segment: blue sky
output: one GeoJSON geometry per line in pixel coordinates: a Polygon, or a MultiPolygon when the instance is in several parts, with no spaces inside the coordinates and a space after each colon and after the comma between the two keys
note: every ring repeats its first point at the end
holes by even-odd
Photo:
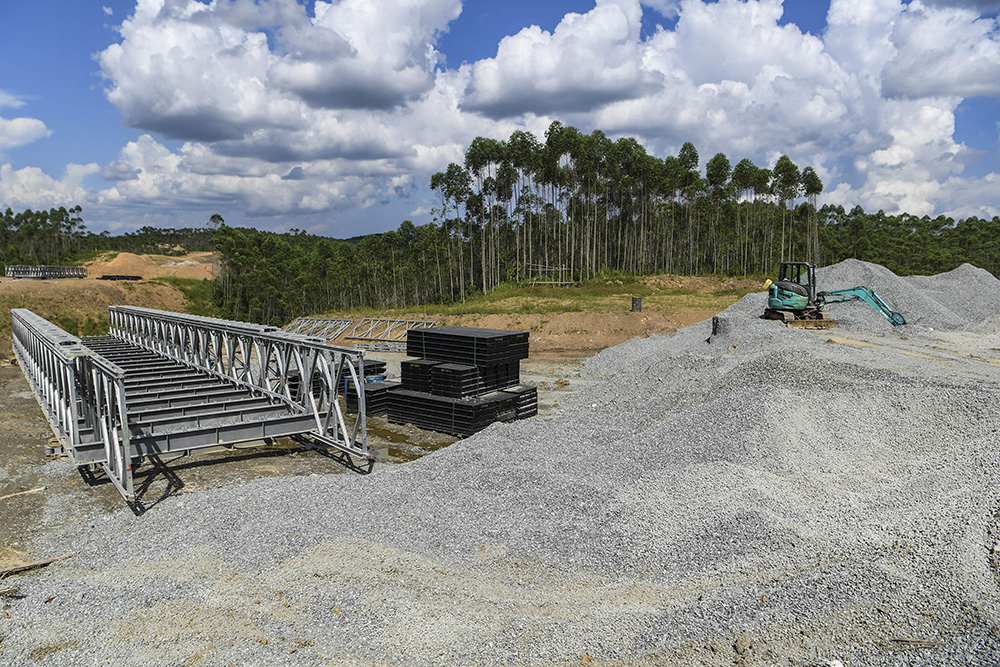
{"type": "Polygon", "coordinates": [[[404,219],[428,223],[436,198],[426,189],[431,175],[457,160],[474,136],[505,138],[518,128],[541,135],[552,120],[617,136],[635,136],[657,156],[673,155],[684,141],[694,141],[704,161],[717,152],[770,167],[781,153],[817,170],[826,185],[823,202],[920,215],[1000,215],[1000,36],[997,0],[642,0],[469,1],[339,0],[330,3],[295,0],[54,0],[44,2],[0,1],[5,37],[0,43],[0,209],[81,205],[89,229],[125,231],[145,225],[200,226],[216,211],[233,224],[343,236],[394,229],[404,219]]]}

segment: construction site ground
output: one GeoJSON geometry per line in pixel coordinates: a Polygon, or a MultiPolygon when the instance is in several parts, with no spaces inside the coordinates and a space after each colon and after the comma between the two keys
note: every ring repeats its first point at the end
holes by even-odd
{"type": "Polygon", "coordinates": [[[139,517],[126,510],[109,485],[88,486],[68,463],[40,455],[49,432],[17,367],[0,367],[0,505],[6,563],[53,562],[0,585],[0,664],[415,664],[853,666],[998,664],[1000,653],[1000,448],[1000,355],[1000,279],[970,264],[935,276],[898,276],[884,267],[850,259],[816,272],[823,287],[869,286],[907,319],[897,328],[864,303],[837,304],[835,330],[804,331],[761,319],[767,296],[753,289],[740,299],[731,287],[700,289],[638,285],[645,310],[632,314],[625,291],[526,292],[523,302],[443,314],[473,326],[506,326],[531,330],[532,352],[522,376],[540,387],[540,417],[496,425],[455,443],[372,421],[373,443],[386,454],[370,475],[332,474],[334,462],[281,444],[253,452],[222,452],[181,461],[138,479],[148,510],[139,517]],[[560,313],[583,319],[555,331],[560,313]],[[580,342],[574,349],[550,340],[562,334],[580,342]],[[506,308],[512,320],[494,320],[506,308]]]}
{"type": "MultiPolygon", "coordinates": [[[[23,560],[18,550],[28,548],[32,536],[64,521],[83,521],[122,508],[121,495],[101,476],[93,488],[70,466],[57,480],[43,473],[44,451],[53,435],[11,353],[9,310],[24,307],[67,329],[87,327],[86,333],[99,333],[109,305],[125,304],[179,312],[186,310],[184,292],[163,277],[210,279],[214,270],[212,253],[192,253],[184,256],[115,254],[87,263],[88,278],[51,280],[0,279],[0,496],[42,488],[46,490],[19,496],[16,503],[0,501],[0,544],[14,550],[0,556],[0,570],[6,560],[15,563],[23,560]],[[56,494],[66,499],[58,504],[74,508],[71,516],[53,517],[43,510],[56,494]],[[141,282],[100,280],[104,274],[141,276],[141,282]]],[[[594,353],[632,338],[670,332],[708,318],[736,301],[741,292],[757,289],[760,281],[662,275],[643,278],[645,298],[643,311],[631,311],[631,295],[611,284],[608,293],[586,298],[587,312],[581,312],[578,298],[572,302],[559,295],[537,296],[538,289],[491,304],[490,310],[503,309],[505,313],[481,313],[471,306],[465,314],[390,313],[386,317],[430,319],[446,324],[529,331],[531,356],[521,364],[522,383],[538,386],[539,414],[544,419],[557,413],[561,399],[580,387],[579,364],[594,353]],[[559,312],[563,306],[574,312],[559,312]]],[[[142,504],[153,507],[160,499],[257,477],[322,473],[346,470],[318,453],[285,438],[272,444],[252,443],[242,448],[199,452],[157,468],[147,463],[137,471],[137,487],[142,504]]],[[[454,437],[406,425],[389,423],[384,415],[368,419],[368,445],[378,453],[378,466],[406,463],[454,442],[454,437]]],[[[400,352],[368,352],[369,357],[387,361],[390,377],[399,377],[400,361],[409,357],[400,352]]],[[[342,338],[334,343],[351,346],[353,342],[342,338]]]]}

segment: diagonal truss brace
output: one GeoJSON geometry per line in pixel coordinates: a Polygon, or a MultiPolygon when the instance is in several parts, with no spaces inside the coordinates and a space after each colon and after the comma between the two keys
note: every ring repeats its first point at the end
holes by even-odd
{"type": "Polygon", "coordinates": [[[429,328],[436,326],[436,322],[421,320],[405,320],[378,318],[363,318],[344,338],[369,342],[405,342],[407,332],[411,329],[429,328]]]}

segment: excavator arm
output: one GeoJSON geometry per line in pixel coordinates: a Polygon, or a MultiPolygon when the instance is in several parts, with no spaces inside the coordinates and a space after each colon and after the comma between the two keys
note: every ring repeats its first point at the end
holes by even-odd
{"type": "Polygon", "coordinates": [[[869,288],[859,286],[852,288],[817,293],[817,302],[821,307],[826,304],[858,300],[865,301],[895,326],[906,324],[904,317],[899,313],[892,310],[879,295],[869,288]]]}

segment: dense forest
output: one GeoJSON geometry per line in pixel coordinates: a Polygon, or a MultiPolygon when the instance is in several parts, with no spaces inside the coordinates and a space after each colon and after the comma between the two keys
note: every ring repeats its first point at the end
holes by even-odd
{"type": "Polygon", "coordinates": [[[851,257],[882,264],[899,274],[938,273],[968,261],[996,273],[1000,270],[1000,220],[934,218],[866,213],[860,208],[816,207],[824,186],[813,167],[801,168],[784,155],[767,169],[742,158],[735,166],[721,152],[708,160],[702,172],[696,146],[686,142],[675,157],[655,158],[631,137],[612,141],[598,130],[589,135],[553,122],[543,141],[524,131],[515,131],[506,142],[477,137],[469,146],[463,164],[451,164],[429,182],[438,199],[435,223],[419,226],[405,221],[398,230],[349,243],[299,234],[277,235],[251,230],[222,227],[216,237],[216,248],[226,259],[216,301],[228,316],[280,323],[302,313],[330,312],[357,307],[386,307],[457,301],[506,283],[573,282],[614,273],[643,274],[666,272],[689,274],[773,275],[782,260],[808,260],[824,266],[851,257]]]}
{"type": "MultiPolygon", "coordinates": [[[[216,289],[216,303],[228,317],[281,324],[303,314],[340,311],[359,307],[380,308],[459,300],[464,285],[466,298],[482,289],[474,278],[480,277],[479,248],[474,237],[458,243],[437,224],[417,226],[405,221],[397,231],[365,237],[359,244],[298,233],[280,235],[256,230],[222,227],[216,237],[216,249],[227,259],[216,289]],[[465,280],[459,254],[464,254],[465,280]]],[[[966,261],[1000,275],[1000,217],[987,221],[973,217],[959,222],[943,216],[936,218],[865,213],[859,206],[848,212],[842,207],[825,206],[815,213],[800,206],[794,213],[807,222],[815,214],[819,262],[825,266],[851,257],[884,265],[900,275],[931,274],[952,270],[966,261]]],[[[717,263],[702,274],[774,276],[778,259],[769,265],[762,265],[749,272],[723,270],[717,263]]],[[[603,267],[598,276],[619,273],[611,267],[603,267]]],[[[563,273],[563,279],[581,279],[581,273],[563,273]]],[[[769,213],[780,219],[781,212],[773,203],[769,213]]],[[[787,259],[803,259],[801,254],[788,254],[787,259]]]]}
{"type": "Polygon", "coordinates": [[[136,231],[113,236],[107,230],[98,234],[86,231],[80,205],[67,209],[63,207],[46,211],[27,210],[16,214],[8,207],[0,219],[0,264],[49,265],[66,265],[78,262],[83,258],[110,251],[142,253],[175,254],[194,251],[207,251],[212,249],[213,233],[211,229],[164,229],[144,227],[136,231]]]}
{"type": "Polygon", "coordinates": [[[452,164],[429,181],[438,198],[435,222],[419,226],[405,220],[397,230],[344,241],[296,232],[281,234],[227,226],[218,214],[202,229],[144,229],[116,236],[86,232],[79,207],[4,214],[0,228],[0,261],[6,264],[55,264],[75,262],[103,251],[167,253],[214,249],[222,256],[222,270],[212,291],[219,313],[235,319],[282,324],[300,315],[365,307],[379,308],[459,301],[508,283],[584,281],[603,275],[665,273],[771,276],[782,260],[808,260],[824,266],[851,257],[882,264],[901,275],[940,273],[967,261],[997,274],[1000,270],[1000,218],[963,220],[895,215],[816,204],[824,186],[812,167],[801,168],[784,155],[767,169],[744,159],[734,165],[720,152],[702,165],[695,145],[686,142],[675,157],[656,158],[631,137],[612,141],[598,130],[588,135],[553,122],[542,141],[525,131],[514,132],[507,141],[477,138],[469,146],[463,164],[452,164]]]}

